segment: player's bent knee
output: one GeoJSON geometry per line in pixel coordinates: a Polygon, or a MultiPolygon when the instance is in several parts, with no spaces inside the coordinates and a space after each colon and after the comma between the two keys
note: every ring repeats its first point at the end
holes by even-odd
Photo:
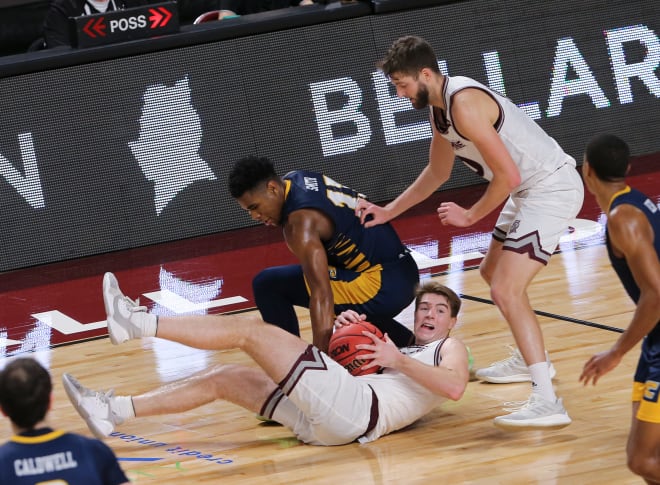
{"type": "Polygon", "coordinates": [[[627,465],[630,471],[639,476],[644,477],[654,476],[657,475],[660,464],[658,460],[653,454],[649,454],[649,450],[645,450],[637,448],[629,451],[627,457],[627,465]]]}
{"type": "Polygon", "coordinates": [[[276,268],[266,268],[258,273],[252,280],[252,284],[254,293],[272,290],[277,283],[277,273],[276,268]]]}
{"type": "Polygon", "coordinates": [[[482,263],[479,267],[479,271],[480,275],[484,281],[486,281],[490,286],[492,279],[492,272],[489,266],[482,263]]]}

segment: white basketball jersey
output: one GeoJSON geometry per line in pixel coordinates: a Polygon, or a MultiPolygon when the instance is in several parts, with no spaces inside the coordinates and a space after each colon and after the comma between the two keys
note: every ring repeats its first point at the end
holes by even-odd
{"type": "MultiPolygon", "coordinates": [[[[361,442],[373,441],[379,437],[408,425],[425,415],[446,399],[433,393],[404,374],[394,369],[385,368],[382,374],[374,374],[357,377],[368,383],[373,389],[378,397],[379,403],[379,417],[375,429],[366,436],[361,442]]],[[[444,339],[440,339],[423,346],[413,346],[401,348],[401,352],[427,365],[438,366],[440,361],[440,348],[444,339]]]]}
{"type": "Polygon", "coordinates": [[[446,112],[436,107],[431,107],[431,115],[432,121],[442,137],[450,142],[457,157],[478,174],[489,181],[494,177],[492,172],[475,146],[473,142],[465,138],[455,129],[451,113],[453,97],[457,92],[467,88],[476,88],[488,94],[499,106],[499,116],[494,126],[518,168],[521,178],[521,184],[512,192],[518,192],[529,188],[565,164],[576,165],[575,160],[564,152],[555,140],[543,131],[536,122],[507,98],[470,78],[457,76],[453,77],[446,76],[442,94],[447,108],[446,112]]]}

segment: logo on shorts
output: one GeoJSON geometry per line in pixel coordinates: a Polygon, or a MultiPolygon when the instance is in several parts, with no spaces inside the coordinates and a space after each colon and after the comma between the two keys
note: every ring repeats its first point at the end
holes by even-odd
{"type": "Polygon", "coordinates": [[[457,141],[450,141],[450,143],[451,145],[454,150],[459,150],[463,148],[465,148],[466,145],[460,140],[455,140],[457,141]]]}
{"type": "Polygon", "coordinates": [[[333,267],[329,267],[329,277],[332,279],[336,279],[337,275],[337,271],[336,268],[333,267]]]}
{"type": "Polygon", "coordinates": [[[512,225],[509,231],[509,234],[513,234],[517,232],[518,229],[520,224],[520,220],[515,220],[512,225]]]}

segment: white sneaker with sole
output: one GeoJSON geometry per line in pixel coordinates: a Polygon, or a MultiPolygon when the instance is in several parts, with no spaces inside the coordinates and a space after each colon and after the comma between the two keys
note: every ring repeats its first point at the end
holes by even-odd
{"type": "Polygon", "coordinates": [[[138,314],[148,315],[146,306],[139,306],[139,301],[134,301],[127,297],[121,292],[116,278],[112,273],[108,272],[104,274],[103,283],[103,296],[105,308],[107,316],[108,332],[111,341],[114,345],[118,345],[128,340],[143,337],[142,327],[134,322],[138,320],[142,315],[138,314]]]}
{"type": "Polygon", "coordinates": [[[102,439],[110,435],[114,430],[116,425],[123,423],[123,419],[112,410],[113,391],[103,392],[93,391],[81,385],[72,375],[64,373],[62,377],[63,386],[71,402],[78,413],[85,421],[91,431],[97,438],[102,439]]]}
{"type": "MultiPolygon", "coordinates": [[[[493,363],[488,368],[479,369],[475,372],[475,376],[481,380],[493,383],[510,383],[531,381],[531,375],[527,365],[519,350],[510,345],[508,345],[510,356],[503,360],[493,363]]],[[[549,359],[549,357],[546,351],[546,357],[548,364],[550,376],[551,379],[555,377],[556,371],[549,359]]]]}
{"type": "Polygon", "coordinates": [[[520,408],[507,415],[499,416],[494,419],[494,424],[498,427],[511,430],[540,429],[559,429],[569,425],[572,421],[564,407],[562,400],[558,398],[555,402],[548,401],[537,393],[532,393],[527,402],[520,408]]]}

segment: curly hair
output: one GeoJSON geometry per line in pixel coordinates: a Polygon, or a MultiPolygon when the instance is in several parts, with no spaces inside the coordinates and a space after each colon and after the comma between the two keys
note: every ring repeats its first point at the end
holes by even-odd
{"type": "Polygon", "coordinates": [[[630,153],[628,145],[621,139],[614,135],[608,134],[600,134],[593,137],[588,143],[585,150],[585,154],[587,162],[593,169],[600,180],[612,182],[624,180],[629,168],[629,161],[630,153]]]}
{"type": "Polygon", "coordinates": [[[25,429],[31,429],[38,423],[43,420],[48,410],[52,388],[52,384],[49,372],[35,360],[30,358],[17,358],[8,364],[0,374],[0,406],[4,412],[16,426],[25,429]]]}
{"type": "Polygon", "coordinates": [[[399,73],[417,78],[419,72],[424,68],[430,69],[434,72],[439,73],[439,69],[436,56],[430,44],[425,40],[417,36],[405,36],[398,39],[391,45],[383,59],[378,62],[377,66],[388,79],[393,73],[399,73]]]}
{"type": "Polygon", "coordinates": [[[236,198],[241,197],[244,193],[252,190],[264,182],[278,178],[272,163],[268,158],[249,155],[239,160],[234,166],[229,175],[229,190],[232,197],[236,198]]]}

